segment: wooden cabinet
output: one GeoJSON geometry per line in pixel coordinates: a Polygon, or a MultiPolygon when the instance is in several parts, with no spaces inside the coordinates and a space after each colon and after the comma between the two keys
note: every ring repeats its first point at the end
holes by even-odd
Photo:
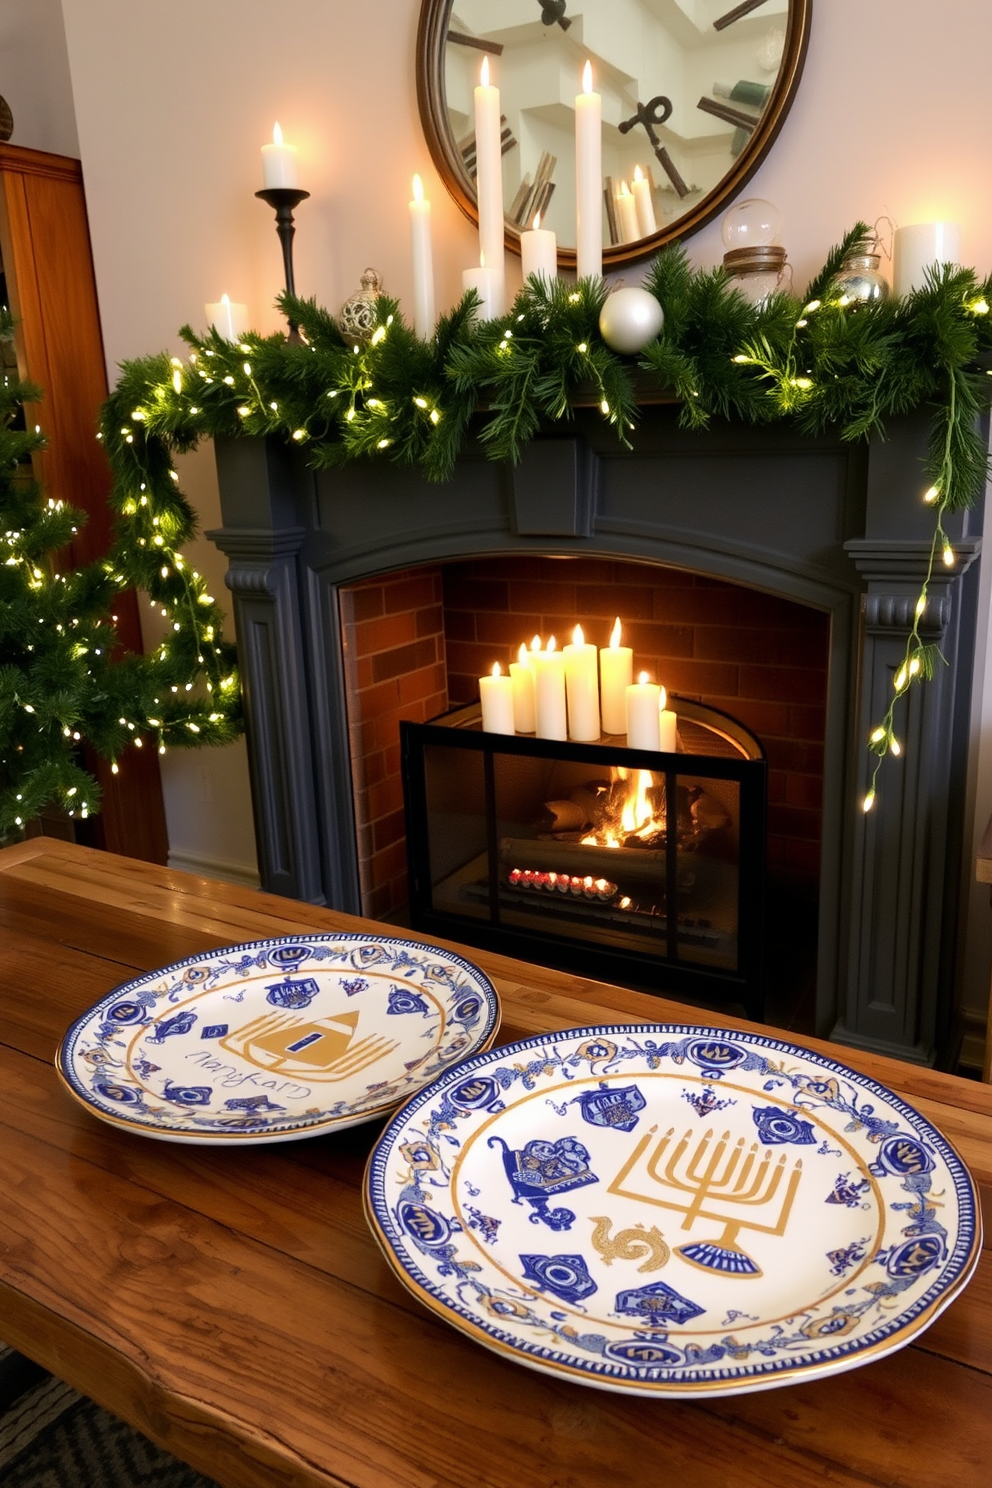
{"type": "MultiPolygon", "coordinates": [[[[71,545],[69,561],[78,567],[99,558],[107,549],[113,518],[106,499],[111,477],[96,435],[99,409],[108,391],[81,170],[78,160],[0,143],[0,249],[10,308],[19,321],[16,346],[19,373],[44,389],[44,403],[26,411],[44,430],[50,446],[38,456],[37,474],[50,496],[60,497],[86,511],[89,519],[71,545]]],[[[167,857],[167,839],[158,758],[153,749],[131,750],[119,775],[113,775],[109,765],[88,753],[85,762],[103,788],[102,813],[85,824],[90,845],[163,864],[167,857]]],[[[116,607],[121,644],[133,650],[142,650],[137,595],[121,594],[116,607]]]]}

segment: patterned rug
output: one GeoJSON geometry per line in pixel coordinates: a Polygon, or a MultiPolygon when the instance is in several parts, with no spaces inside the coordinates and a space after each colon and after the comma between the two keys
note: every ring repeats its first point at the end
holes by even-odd
{"type": "Polygon", "coordinates": [[[218,1488],[215,1483],[162,1450],[143,1435],[18,1354],[0,1344],[0,1481],[4,1488],[218,1488]]]}

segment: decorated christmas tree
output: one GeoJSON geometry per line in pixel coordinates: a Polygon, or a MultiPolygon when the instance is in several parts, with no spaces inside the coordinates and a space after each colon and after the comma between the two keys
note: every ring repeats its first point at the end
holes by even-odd
{"type": "MultiPolygon", "coordinates": [[[[32,473],[32,456],[45,444],[42,434],[25,427],[22,407],[41,398],[40,390],[19,379],[8,355],[0,388],[0,841],[17,837],[42,808],[55,802],[71,816],[86,817],[100,809],[100,787],[81,762],[86,745],[120,770],[130,749],[227,743],[241,731],[240,706],[233,647],[221,638],[222,617],[200,576],[188,569],[178,549],[193,535],[193,513],[172,499],[165,528],[143,488],[125,496],[115,540],[102,560],[72,569],[63,552],[86,518],[79,509],[46,495],[32,473]],[[115,633],[115,597],[132,586],[145,590],[171,626],[165,638],[148,657],[123,650],[115,633]]],[[[13,329],[9,313],[0,310],[0,339],[9,344],[13,329]]]]}

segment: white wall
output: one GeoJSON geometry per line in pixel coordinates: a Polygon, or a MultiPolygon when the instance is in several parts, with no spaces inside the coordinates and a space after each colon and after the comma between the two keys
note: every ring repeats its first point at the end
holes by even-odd
{"type": "MultiPolygon", "coordinates": [[[[411,305],[406,205],[411,175],[418,170],[433,201],[438,307],[457,300],[462,267],[477,260],[473,230],[445,194],[432,168],[417,116],[413,65],[419,0],[377,0],[375,6],[320,0],[62,0],[109,364],[180,343],[175,330],[185,320],[202,321],[202,305],[222,292],[248,302],[260,330],[279,326],[271,303],[280,285],[280,257],[270,211],[252,196],[261,183],[258,151],[276,118],[300,151],[301,182],[313,193],[297,212],[297,285],[334,310],[355,290],[367,263],[383,272],[386,289],[411,305]]],[[[899,223],[947,218],[962,224],[962,257],[986,273],[992,265],[992,192],[988,190],[992,100],[986,76],[992,48],[992,5],[967,0],[816,0],[805,75],[784,130],[747,191],[776,201],[799,288],[819,268],[828,250],[854,220],[886,214],[899,223]]],[[[173,852],[181,859],[213,859],[250,868],[243,762],[232,767],[230,750],[167,759],[168,811],[173,852]]],[[[207,528],[219,519],[208,462],[199,456],[189,485],[207,528]]],[[[723,250],[717,221],[688,241],[690,256],[701,265],[717,264],[723,250]]],[[[982,778],[992,774],[992,702],[989,698],[976,728],[982,747],[982,778]]],[[[988,954],[982,949],[967,1000],[977,1008],[988,954]]],[[[980,828],[992,805],[983,787],[974,811],[980,828]]],[[[220,557],[202,563],[220,581],[220,557]]],[[[20,0],[19,12],[39,2],[20,0]]]]}
{"type": "Polygon", "coordinates": [[[0,10],[0,92],[12,110],[14,125],[11,143],[25,147],[73,157],[79,155],[68,60],[60,0],[4,0],[0,10]]]}

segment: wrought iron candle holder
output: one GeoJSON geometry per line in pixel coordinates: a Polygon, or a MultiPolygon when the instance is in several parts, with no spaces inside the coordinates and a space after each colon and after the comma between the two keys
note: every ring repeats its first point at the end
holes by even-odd
{"type": "MultiPolygon", "coordinates": [[[[295,229],[293,211],[300,203],[309,197],[310,192],[296,188],[279,187],[260,190],[254,194],[267,203],[275,212],[277,232],[282,248],[286,291],[290,294],[295,294],[295,289],[292,248],[295,229]]],[[[290,341],[299,339],[298,326],[289,318],[290,341]]]]}

